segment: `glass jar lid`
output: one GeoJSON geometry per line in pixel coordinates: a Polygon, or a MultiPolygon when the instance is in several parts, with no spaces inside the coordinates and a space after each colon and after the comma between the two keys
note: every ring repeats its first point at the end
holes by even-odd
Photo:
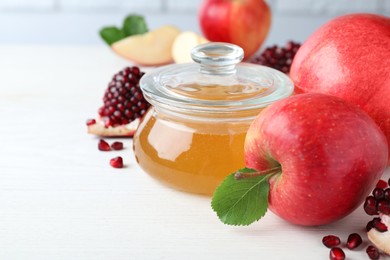
{"type": "Polygon", "coordinates": [[[292,94],[293,90],[293,84],[289,77],[283,73],[269,67],[241,62],[244,56],[243,49],[233,44],[213,42],[199,45],[192,50],[191,54],[192,58],[196,63],[176,64],[164,66],[147,73],[142,77],[140,85],[146,99],[158,109],[162,108],[176,113],[197,115],[206,114],[212,117],[216,115],[223,116],[230,113],[240,111],[255,115],[261,109],[276,101],[292,94]]]}

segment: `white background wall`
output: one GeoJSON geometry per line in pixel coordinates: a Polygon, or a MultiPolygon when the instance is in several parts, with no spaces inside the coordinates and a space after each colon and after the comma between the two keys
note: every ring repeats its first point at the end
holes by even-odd
{"type": "MultiPolygon", "coordinates": [[[[81,1],[75,0],[0,0],[0,44],[102,44],[97,32],[102,27],[106,25],[119,25],[126,14],[133,13],[138,13],[145,16],[150,28],[155,28],[164,24],[173,24],[184,30],[193,30],[199,32],[197,17],[197,10],[201,0],[85,0],[81,1]]],[[[273,22],[271,31],[266,44],[283,43],[290,39],[302,41],[319,26],[331,18],[342,14],[354,12],[370,12],[390,16],[390,0],[268,0],[273,12],[273,22]]]]}

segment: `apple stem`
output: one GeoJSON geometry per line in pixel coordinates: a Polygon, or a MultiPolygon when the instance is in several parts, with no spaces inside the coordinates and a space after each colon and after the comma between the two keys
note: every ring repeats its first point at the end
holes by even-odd
{"type": "Polygon", "coordinates": [[[258,171],[250,173],[245,173],[238,171],[234,173],[234,178],[237,180],[251,178],[263,175],[267,175],[274,174],[280,172],[281,168],[282,167],[278,166],[273,168],[272,168],[261,171],[258,171]]]}

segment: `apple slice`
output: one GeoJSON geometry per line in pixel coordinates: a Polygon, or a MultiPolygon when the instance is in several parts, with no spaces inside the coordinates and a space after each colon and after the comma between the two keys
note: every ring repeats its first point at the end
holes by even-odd
{"type": "Polygon", "coordinates": [[[121,56],[138,64],[147,66],[160,65],[168,63],[172,61],[172,56],[171,51],[174,40],[180,31],[177,27],[166,25],[144,34],[130,36],[116,42],[111,45],[112,50],[121,56]]]}
{"type": "Polygon", "coordinates": [[[173,60],[177,63],[183,63],[190,62],[192,61],[191,54],[191,50],[196,46],[200,44],[208,42],[208,40],[202,36],[194,32],[190,31],[186,31],[181,33],[176,37],[172,47],[172,54],[173,60]]]}

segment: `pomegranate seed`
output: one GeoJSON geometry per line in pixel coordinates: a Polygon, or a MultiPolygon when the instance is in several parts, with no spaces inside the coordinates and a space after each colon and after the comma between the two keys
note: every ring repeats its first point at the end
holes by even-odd
{"type": "Polygon", "coordinates": [[[367,214],[370,215],[376,215],[378,213],[377,204],[377,200],[372,196],[368,196],[365,201],[364,205],[364,209],[367,214]]]}
{"type": "Polygon", "coordinates": [[[388,200],[389,202],[390,200],[390,188],[386,188],[388,189],[384,190],[384,199],[388,200]]]}
{"type": "Polygon", "coordinates": [[[109,128],[112,124],[112,120],[111,119],[107,119],[105,122],[105,128],[109,128]]]}
{"type": "Polygon", "coordinates": [[[98,113],[100,116],[104,116],[105,115],[104,110],[105,108],[103,107],[105,106],[101,107],[98,109],[98,113]]]}
{"type": "Polygon", "coordinates": [[[344,260],[345,258],[345,254],[343,250],[341,248],[337,247],[333,247],[330,251],[330,255],[329,255],[331,260],[344,260]]]}
{"type": "Polygon", "coordinates": [[[111,148],[114,150],[122,150],[123,148],[123,143],[121,142],[115,142],[111,144],[111,148]]]}
{"type": "Polygon", "coordinates": [[[326,247],[330,248],[340,245],[340,241],[339,237],[332,235],[328,235],[323,237],[322,242],[326,247]]]}
{"type": "Polygon", "coordinates": [[[101,151],[109,151],[111,150],[110,146],[105,140],[101,139],[100,138],[98,145],[98,149],[101,151]]]}
{"type": "Polygon", "coordinates": [[[115,168],[122,168],[123,166],[123,161],[122,157],[118,156],[119,157],[112,158],[110,161],[110,165],[115,168]]]}
{"type": "Polygon", "coordinates": [[[389,215],[390,213],[390,201],[383,199],[378,202],[378,211],[384,214],[389,215]]]}
{"type": "Polygon", "coordinates": [[[356,233],[353,233],[348,236],[347,244],[347,248],[349,249],[353,249],[357,247],[363,243],[362,239],[360,235],[356,233]]]}
{"type": "Polygon", "coordinates": [[[380,188],[383,189],[387,188],[388,184],[387,182],[381,179],[377,182],[376,187],[376,188],[380,188]]]}
{"type": "Polygon", "coordinates": [[[386,225],[385,224],[381,222],[381,219],[377,217],[372,220],[373,222],[373,226],[377,231],[382,232],[386,232],[388,230],[386,225]]]}
{"type": "Polygon", "coordinates": [[[368,222],[366,226],[366,230],[367,232],[371,230],[373,227],[374,229],[374,221],[372,220],[368,222]]]}
{"type": "Polygon", "coordinates": [[[89,119],[86,121],[86,125],[89,126],[95,124],[96,124],[96,120],[94,119],[89,119]]]}
{"type": "Polygon", "coordinates": [[[372,193],[374,197],[376,200],[380,200],[380,199],[384,198],[384,190],[381,188],[375,188],[372,193]]]}
{"type": "Polygon", "coordinates": [[[372,245],[371,245],[367,247],[366,251],[370,259],[374,260],[378,260],[380,256],[378,249],[376,247],[372,245]]]}

